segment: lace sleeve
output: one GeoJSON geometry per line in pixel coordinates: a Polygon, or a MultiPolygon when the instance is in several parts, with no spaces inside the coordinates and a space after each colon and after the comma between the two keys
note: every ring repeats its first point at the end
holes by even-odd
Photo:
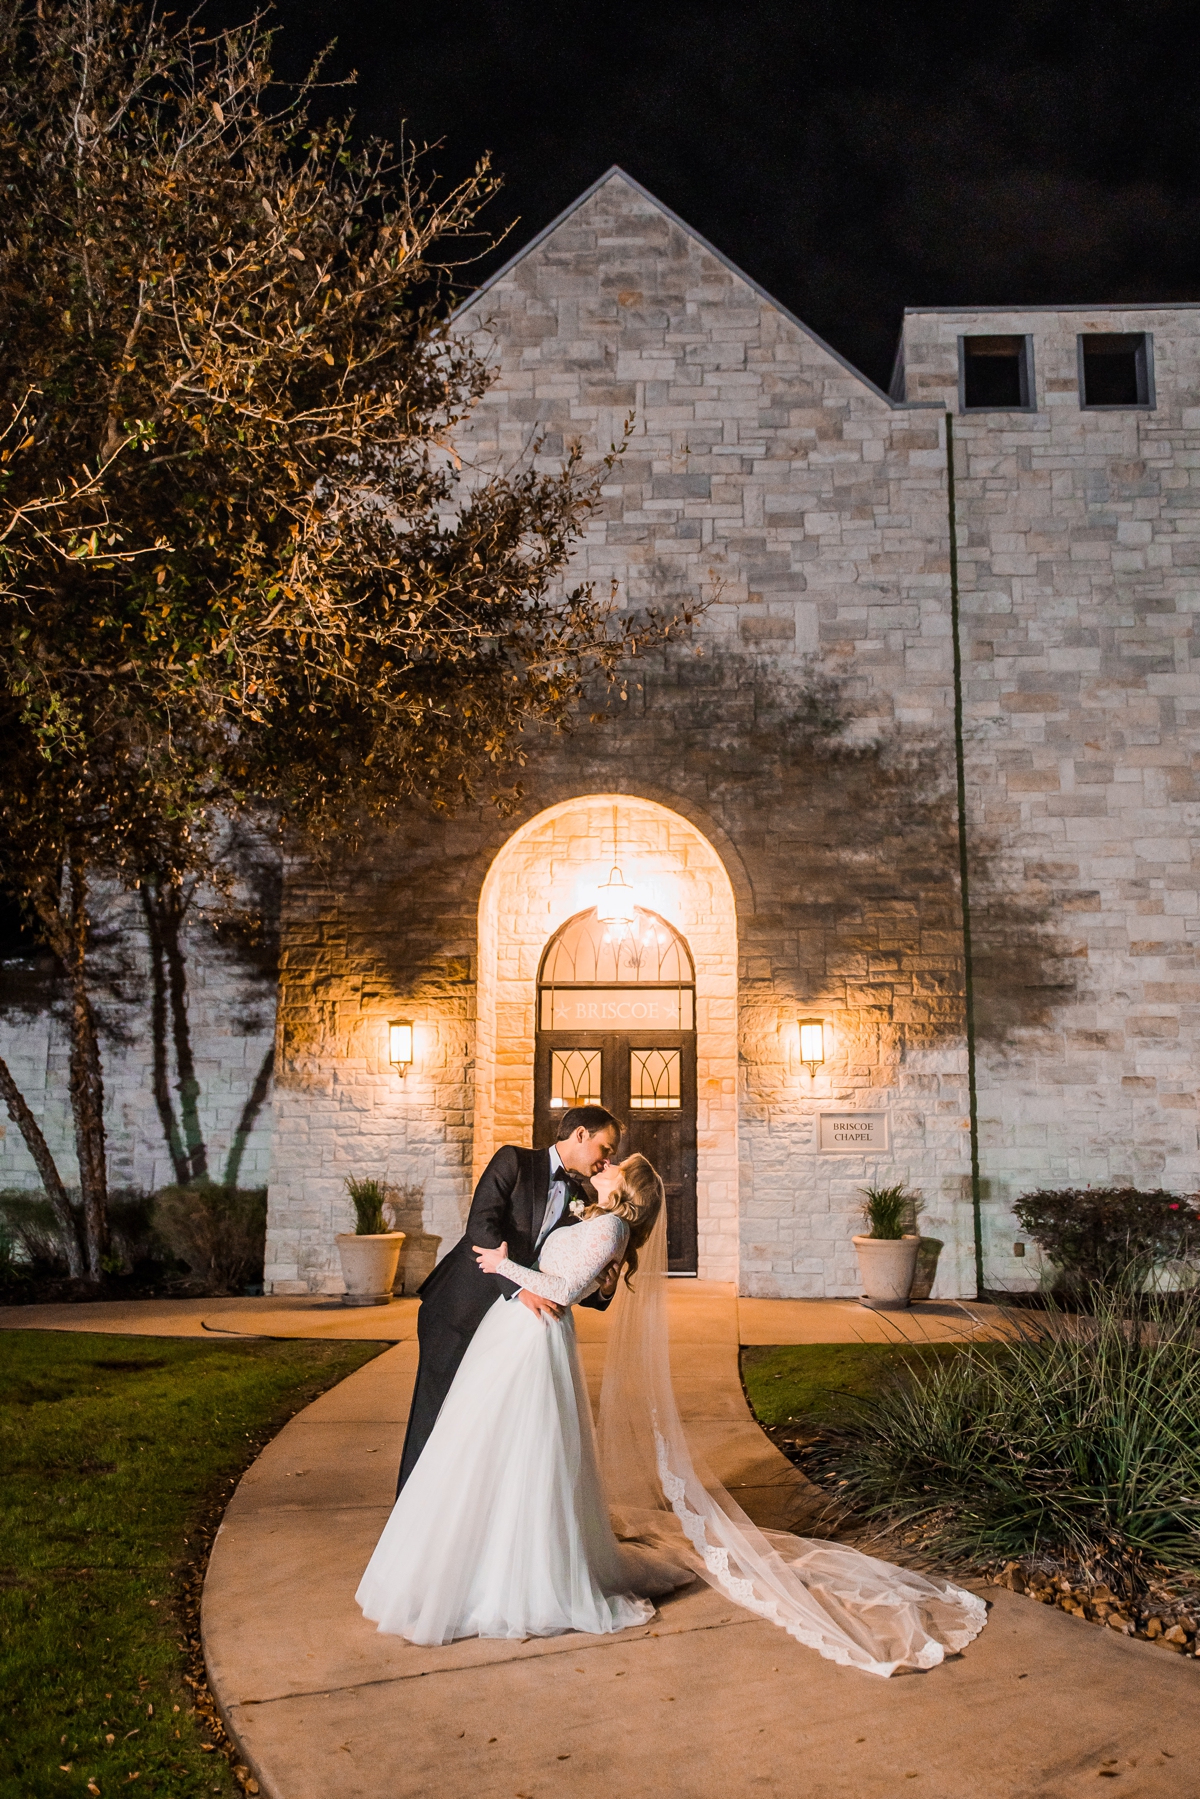
{"type": "Polygon", "coordinates": [[[610,1214],[592,1219],[571,1228],[554,1232],[547,1241],[541,1259],[550,1265],[534,1272],[506,1258],[495,1271],[504,1278],[560,1305],[572,1305],[594,1288],[601,1272],[623,1250],[629,1229],[620,1217],[610,1214]]]}

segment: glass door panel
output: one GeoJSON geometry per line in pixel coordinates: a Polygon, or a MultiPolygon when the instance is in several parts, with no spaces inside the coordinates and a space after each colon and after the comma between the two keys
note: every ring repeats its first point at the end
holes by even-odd
{"type": "Polygon", "coordinates": [[[551,1090],[549,1103],[552,1111],[566,1110],[572,1107],[603,1104],[602,1067],[602,1052],[598,1049],[552,1049],[550,1082],[551,1090]]]}
{"type": "Polygon", "coordinates": [[[637,1111],[662,1111],[679,1110],[681,1103],[681,1051],[673,1048],[635,1048],[630,1050],[630,1109],[637,1111]]]}

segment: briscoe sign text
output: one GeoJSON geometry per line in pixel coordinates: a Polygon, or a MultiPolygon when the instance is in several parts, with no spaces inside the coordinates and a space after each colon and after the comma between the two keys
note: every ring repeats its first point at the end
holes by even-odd
{"type": "Polygon", "coordinates": [[[819,1150],[823,1152],[863,1152],[886,1151],[888,1147],[888,1123],[886,1114],[821,1114],[819,1122],[819,1150]]]}
{"type": "Polygon", "coordinates": [[[544,990],[541,996],[541,1029],[546,1030],[647,1030],[689,1030],[693,1028],[691,989],[639,990],[616,988],[607,990],[544,990]]]}

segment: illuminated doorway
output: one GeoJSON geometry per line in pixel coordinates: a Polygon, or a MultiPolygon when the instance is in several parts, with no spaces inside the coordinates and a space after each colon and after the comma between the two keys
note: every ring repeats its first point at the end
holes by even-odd
{"type": "Polygon", "coordinates": [[[737,980],[738,928],[734,883],[722,855],[729,855],[740,895],[747,893],[744,874],[726,843],[721,851],[697,823],[655,800],[607,791],[558,802],[517,827],[491,863],[479,899],[477,1011],[474,1045],[474,1104],[469,1120],[471,1164],[476,1181],[502,1143],[544,1143],[555,1134],[535,1107],[539,981],[548,944],[571,920],[593,908],[613,865],[614,807],[623,869],[634,889],[635,906],[667,923],[682,942],[694,973],[694,1011],[697,1271],[701,1279],[736,1281],[738,1277],[737,980]]]}
{"type": "Polygon", "coordinates": [[[697,1273],[695,973],[687,943],[665,918],[639,906],[630,921],[601,921],[594,906],[569,919],[548,943],[539,971],[534,1092],[534,1140],[552,1142],[563,1111],[575,1105],[602,1104],[626,1123],[619,1154],[643,1153],[657,1167],[666,1188],[669,1270],[680,1275],[697,1273]]]}

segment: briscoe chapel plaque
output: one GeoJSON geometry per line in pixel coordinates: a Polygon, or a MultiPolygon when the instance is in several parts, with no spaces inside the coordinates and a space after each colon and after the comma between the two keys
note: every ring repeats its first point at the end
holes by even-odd
{"type": "Polygon", "coordinates": [[[823,1152],[844,1153],[882,1151],[888,1150],[888,1122],[886,1114],[852,1114],[821,1114],[819,1122],[819,1150],[823,1152]]]}

